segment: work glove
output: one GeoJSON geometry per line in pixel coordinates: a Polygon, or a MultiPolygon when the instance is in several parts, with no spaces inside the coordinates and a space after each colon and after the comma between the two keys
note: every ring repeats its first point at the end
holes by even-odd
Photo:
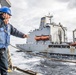
{"type": "Polygon", "coordinates": [[[24,38],[28,38],[29,36],[24,34],[23,37],[24,38]]]}

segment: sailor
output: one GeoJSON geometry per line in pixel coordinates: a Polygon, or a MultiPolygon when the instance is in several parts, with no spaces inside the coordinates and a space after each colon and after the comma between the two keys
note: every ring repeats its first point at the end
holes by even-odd
{"type": "Polygon", "coordinates": [[[10,8],[9,8],[5,6],[3,7],[1,7],[0,10],[0,69],[1,75],[7,75],[8,73],[7,72],[8,68],[7,55],[7,47],[9,46],[10,42],[10,35],[13,35],[17,37],[23,38],[27,38],[29,36],[27,35],[26,35],[19,31],[15,28],[9,23],[9,19],[10,19],[12,15],[11,16],[11,12],[10,8]]]}

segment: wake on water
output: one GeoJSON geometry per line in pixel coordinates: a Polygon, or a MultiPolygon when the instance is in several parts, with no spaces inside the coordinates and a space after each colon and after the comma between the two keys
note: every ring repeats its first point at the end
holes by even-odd
{"type": "Polygon", "coordinates": [[[16,52],[17,50],[12,48],[11,46],[10,50],[11,48],[11,56],[13,64],[14,65],[19,67],[23,69],[31,70],[42,74],[43,75],[76,75],[76,67],[75,69],[76,65],[76,64],[72,63],[67,63],[55,61],[52,61],[45,58],[43,58],[36,56],[30,55],[24,52],[16,52]]]}

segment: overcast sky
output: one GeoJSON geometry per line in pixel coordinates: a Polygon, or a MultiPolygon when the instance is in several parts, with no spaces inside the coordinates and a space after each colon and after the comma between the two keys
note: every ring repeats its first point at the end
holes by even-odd
{"type": "Polygon", "coordinates": [[[48,15],[49,12],[52,16],[53,14],[53,20],[51,20],[58,24],[60,21],[62,25],[66,27],[67,27],[68,30],[67,31],[68,39],[72,39],[72,29],[73,31],[76,27],[76,0],[10,0],[10,1],[12,5],[11,10],[12,8],[12,15],[13,15],[11,19],[11,22],[13,25],[15,27],[19,30],[25,33],[26,34],[28,34],[29,31],[39,27],[40,23],[40,18],[46,15],[48,15]]]}

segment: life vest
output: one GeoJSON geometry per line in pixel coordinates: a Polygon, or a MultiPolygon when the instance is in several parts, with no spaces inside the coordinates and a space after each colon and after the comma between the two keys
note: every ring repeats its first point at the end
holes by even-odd
{"type": "Polygon", "coordinates": [[[4,24],[1,28],[0,26],[0,48],[7,48],[7,47],[10,43],[10,25],[9,24],[5,26],[4,24]]]}

